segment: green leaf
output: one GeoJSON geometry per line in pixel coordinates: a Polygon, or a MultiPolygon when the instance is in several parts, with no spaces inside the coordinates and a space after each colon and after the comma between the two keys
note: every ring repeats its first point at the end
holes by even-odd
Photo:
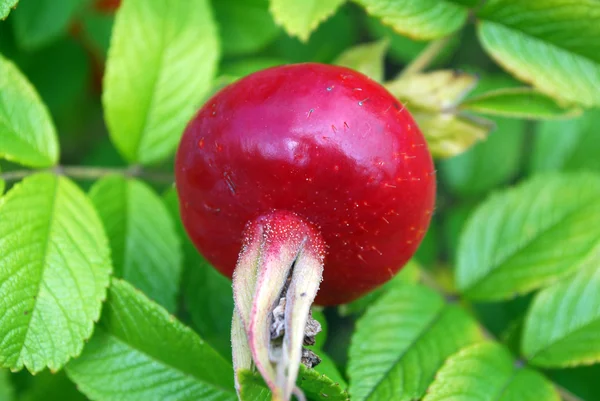
{"type": "Polygon", "coordinates": [[[0,292],[0,361],[0,366],[18,370],[25,366],[33,373],[38,372],[47,367],[54,371],[59,369],[72,357],[79,355],[87,338],[92,334],[93,324],[99,317],[101,305],[108,284],[111,267],[107,239],[91,202],[77,186],[67,179],[44,173],[31,176],[14,186],[0,201],[0,292]]]}
{"type": "Polygon", "coordinates": [[[450,113],[434,113],[415,109],[411,111],[413,117],[416,121],[427,142],[429,150],[434,158],[446,158],[458,155],[468,149],[479,141],[485,139],[489,132],[494,129],[494,123],[488,120],[472,116],[450,113]]]}
{"type": "Polygon", "coordinates": [[[308,0],[300,2],[292,0],[270,0],[270,10],[276,22],[283,27],[289,35],[296,36],[303,41],[307,41],[313,31],[325,20],[335,13],[335,11],[347,0],[308,0]]]}
{"type": "Polygon", "coordinates": [[[592,364],[600,361],[600,291],[600,272],[597,259],[597,251],[591,258],[587,266],[569,279],[558,283],[540,292],[536,297],[528,313],[523,334],[522,351],[531,364],[546,367],[563,367],[592,364]]]}
{"type": "Polygon", "coordinates": [[[550,119],[571,118],[581,114],[581,110],[573,107],[568,108],[560,104],[553,99],[531,88],[505,88],[491,91],[470,99],[464,102],[460,105],[460,109],[490,115],[506,116],[514,118],[537,119],[550,119]]]}
{"type": "MultiPolygon", "coordinates": [[[[63,371],[57,373],[53,374],[49,372],[43,372],[35,376],[31,377],[30,382],[23,393],[19,397],[19,401],[85,401],[89,399],[77,390],[74,383],[70,381],[63,371]]],[[[0,400],[4,400],[1,396],[0,400]]]]}
{"type": "Polygon", "coordinates": [[[173,220],[162,201],[146,183],[114,174],[100,180],[90,189],[90,196],[100,216],[110,241],[115,272],[115,276],[124,278],[171,312],[175,311],[177,294],[180,280],[182,256],[180,242],[175,229],[173,220]]]}
{"type": "Polygon", "coordinates": [[[0,157],[32,167],[45,167],[53,165],[58,161],[59,147],[55,129],[48,111],[35,90],[14,64],[0,55],[0,134],[3,140],[0,144],[0,157]]]}
{"type": "Polygon", "coordinates": [[[0,369],[0,400],[7,401],[12,401],[16,400],[13,387],[10,378],[10,374],[8,370],[0,369]]]}
{"type": "Polygon", "coordinates": [[[483,195],[490,190],[507,183],[517,174],[522,161],[521,157],[526,124],[522,120],[503,118],[495,118],[496,129],[490,133],[486,139],[479,142],[463,153],[449,159],[443,160],[440,164],[440,176],[447,187],[451,192],[463,197],[483,195]]]}
{"type": "Polygon", "coordinates": [[[2,20],[6,19],[12,9],[16,7],[19,0],[0,0],[0,20],[2,20]]]}
{"type": "Polygon", "coordinates": [[[354,314],[360,314],[383,295],[396,286],[402,286],[406,283],[417,283],[420,276],[420,269],[418,264],[414,260],[410,260],[400,271],[395,277],[380,287],[356,300],[352,302],[339,307],[339,311],[342,316],[348,316],[354,314]]]}
{"type": "MultiPolygon", "coordinates": [[[[349,394],[341,388],[339,384],[334,382],[329,378],[319,373],[314,369],[308,369],[303,365],[301,365],[297,383],[309,400],[348,401],[349,401],[349,394]]],[[[241,397],[242,401],[267,401],[271,400],[271,394],[263,380],[260,376],[247,370],[242,370],[238,373],[241,389],[241,397]]]]}
{"type": "Polygon", "coordinates": [[[12,17],[14,30],[16,39],[20,46],[28,50],[40,47],[49,43],[66,33],[70,23],[84,2],[84,0],[62,0],[59,2],[52,0],[27,0],[21,2],[14,12],[12,17]]]}
{"type": "Polygon", "coordinates": [[[479,300],[501,300],[545,286],[577,270],[585,259],[596,252],[600,243],[600,204],[598,200],[600,193],[600,177],[590,174],[542,175],[533,178],[515,188],[498,193],[488,199],[472,214],[462,234],[459,247],[456,274],[457,287],[469,298],[479,300]]]}
{"type": "Polygon", "coordinates": [[[101,321],[82,355],[67,365],[67,374],[77,385],[79,389],[91,399],[112,400],[161,400],[165,401],[182,400],[236,400],[233,382],[233,369],[220,355],[206,344],[190,329],[178,321],[164,309],[150,300],[125,281],[113,279],[101,321]]]}
{"type": "Polygon", "coordinates": [[[181,221],[179,210],[179,205],[176,191],[173,187],[164,196],[164,201],[171,216],[176,223],[177,232],[183,243],[184,268],[182,284],[183,304],[190,317],[194,327],[201,336],[227,359],[231,358],[231,317],[233,313],[233,297],[231,281],[222,275],[201,256],[189,239],[181,221]]]}
{"type": "Polygon", "coordinates": [[[597,364],[589,366],[584,366],[575,368],[551,370],[546,370],[545,374],[554,382],[569,390],[572,393],[580,397],[581,400],[596,400],[600,399],[600,386],[597,385],[598,377],[600,377],[600,364],[597,364]]]}
{"type": "Polygon", "coordinates": [[[574,170],[587,169],[600,170],[600,159],[597,152],[600,147],[600,136],[596,130],[600,125],[600,110],[589,110],[582,117],[566,121],[544,122],[537,126],[532,149],[530,171],[535,172],[540,172],[562,170],[574,170]]]}
{"type": "Polygon", "coordinates": [[[532,84],[542,92],[556,98],[588,106],[600,105],[600,60],[600,26],[597,22],[600,17],[600,4],[595,0],[542,0],[538,1],[520,0],[491,0],[486,2],[477,15],[482,19],[478,26],[478,36],[484,48],[496,62],[519,78],[532,84]]]}
{"type": "Polygon", "coordinates": [[[280,32],[269,12],[269,0],[230,0],[226,1],[218,0],[212,0],[212,4],[217,22],[220,28],[219,30],[223,53],[226,55],[240,55],[256,52],[263,48],[275,39],[280,32]]]}
{"type": "Polygon", "coordinates": [[[385,55],[389,46],[389,42],[386,38],[378,42],[358,45],[348,49],[341,54],[334,62],[335,64],[353,69],[366,75],[376,81],[382,82],[384,77],[384,61],[385,55]]]}
{"type": "Polygon", "coordinates": [[[518,367],[509,352],[498,344],[487,342],[473,345],[463,349],[449,358],[437,374],[436,378],[423,401],[445,401],[451,399],[457,401],[560,401],[560,397],[549,381],[536,371],[529,368],[518,367]]]}
{"type": "Polygon", "coordinates": [[[353,401],[376,400],[386,400],[407,401],[421,398],[434,377],[435,373],[447,357],[464,346],[480,340],[482,336],[476,323],[461,309],[454,305],[446,305],[441,296],[431,289],[418,285],[405,284],[393,288],[373,304],[358,322],[349,351],[348,373],[350,377],[350,391],[353,401]]]}
{"type": "Polygon", "coordinates": [[[153,163],[165,158],[174,151],[187,123],[199,108],[204,97],[210,89],[218,58],[218,43],[216,30],[208,0],[171,1],[165,0],[125,0],[117,12],[105,73],[103,100],[105,115],[111,138],[122,155],[131,162],[153,163]]]}
{"type": "Polygon", "coordinates": [[[381,19],[383,23],[390,26],[399,33],[414,39],[428,40],[446,36],[460,29],[466,22],[468,15],[468,9],[457,2],[446,0],[397,0],[393,1],[385,0],[356,0],[356,2],[363,6],[370,15],[381,19]]]}

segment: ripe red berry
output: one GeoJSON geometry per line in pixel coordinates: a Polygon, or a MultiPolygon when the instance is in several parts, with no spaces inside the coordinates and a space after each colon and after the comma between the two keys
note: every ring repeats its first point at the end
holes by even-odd
{"type": "Polygon", "coordinates": [[[176,178],[183,222],[192,240],[204,256],[225,275],[231,277],[241,248],[243,228],[250,222],[272,211],[290,211],[316,228],[325,244],[324,278],[316,302],[327,306],[349,302],[388,280],[412,257],[427,230],[434,206],[435,188],[435,170],[423,136],[407,110],[380,84],[357,72],[341,67],[309,63],[271,68],[248,76],[223,89],[208,101],[189,124],[181,141],[176,160],[176,178]]]}

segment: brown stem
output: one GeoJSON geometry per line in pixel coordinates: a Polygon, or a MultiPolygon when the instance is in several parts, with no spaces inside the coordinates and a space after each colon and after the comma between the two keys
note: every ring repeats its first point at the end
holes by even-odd
{"type": "Polygon", "coordinates": [[[46,169],[40,169],[20,170],[10,171],[0,174],[0,179],[4,180],[8,182],[20,180],[34,174],[42,172],[49,172],[70,177],[79,180],[87,181],[88,180],[95,180],[111,174],[119,174],[131,177],[138,177],[152,182],[169,184],[174,182],[174,176],[168,173],[147,171],[138,166],[133,166],[126,168],[71,166],[55,166],[57,167],[46,169]]]}

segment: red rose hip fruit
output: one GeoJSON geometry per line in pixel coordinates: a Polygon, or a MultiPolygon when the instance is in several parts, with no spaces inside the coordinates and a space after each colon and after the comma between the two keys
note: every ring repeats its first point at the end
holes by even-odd
{"type": "MultiPolygon", "coordinates": [[[[380,84],[359,73],[342,67],[309,63],[271,68],[248,76],[226,87],[211,98],[188,125],[180,144],[176,161],[176,183],[180,201],[182,220],[191,239],[205,257],[226,276],[233,277],[238,321],[234,318],[233,337],[237,323],[242,342],[248,340],[253,360],[278,398],[288,399],[293,388],[289,378],[267,359],[260,360],[259,341],[264,329],[252,326],[253,319],[271,324],[274,318],[268,316],[288,287],[283,284],[304,267],[316,274],[317,290],[321,268],[324,276],[315,302],[324,305],[334,305],[351,301],[390,279],[414,254],[429,225],[435,198],[435,170],[423,136],[407,110],[380,84]],[[260,301],[262,287],[275,283],[282,280],[282,286],[260,301]],[[285,269],[278,279],[271,276],[282,265],[285,269]]],[[[288,294],[285,313],[292,313],[294,297],[288,294]]],[[[298,277],[297,288],[309,284],[298,277]]],[[[304,327],[305,318],[295,318],[304,327]]]]}

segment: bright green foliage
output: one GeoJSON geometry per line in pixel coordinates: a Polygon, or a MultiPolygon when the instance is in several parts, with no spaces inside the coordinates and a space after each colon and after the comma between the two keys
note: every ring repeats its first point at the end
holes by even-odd
{"type": "Polygon", "coordinates": [[[366,295],[350,303],[340,306],[339,310],[342,315],[361,314],[370,305],[391,289],[397,286],[402,286],[406,283],[417,283],[419,279],[420,273],[419,265],[411,259],[393,279],[366,295]]]}
{"type": "Polygon", "coordinates": [[[37,48],[47,44],[58,37],[65,34],[72,20],[76,13],[84,4],[84,0],[62,0],[58,2],[54,0],[26,0],[21,2],[13,13],[14,30],[16,39],[21,46],[28,49],[37,48]]]}
{"type": "Polygon", "coordinates": [[[595,0],[491,0],[486,2],[477,15],[482,19],[478,26],[478,32],[481,43],[486,50],[499,64],[519,78],[532,84],[541,91],[558,99],[562,99],[588,106],[600,106],[600,25],[598,21],[600,17],[600,3],[595,0]]]}
{"type": "Polygon", "coordinates": [[[353,69],[366,75],[376,81],[382,82],[384,77],[384,61],[385,55],[389,46],[389,41],[385,39],[380,41],[368,44],[362,44],[351,48],[342,53],[334,62],[334,64],[353,69]]]}
{"type": "Polygon", "coordinates": [[[231,281],[215,270],[199,253],[189,239],[181,221],[176,190],[172,188],[164,196],[164,202],[176,226],[177,233],[181,239],[183,247],[183,253],[184,269],[181,284],[186,312],[190,315],[193,326],[198,332],[202,338],[228,359],[231,358],[231,342],[230,338],[231,324],[230,318],[233,314],[233,297],[231,281]]]}
{"type": "Polygon", "coordinates": [[[32,167],[43,167],[50,166],[56,163],[58,159],[59,149],[55,129],[47,109],[40,99],[35,90],[14,64],[0,55],[0,157],[32,167]]]}
{"type": "Polygon", "coordinates": [[[600,127],[600,110],[590,110],[579,118],[566,121],[552,122],[543,122],[538,125],[534,141],[530,168],[532,172],[538,172],[562,170],[592,169],[600,172],[600,157],[598,157],[600,146],[600,135],[598,135],[598,127],[600,127]]]}
{"type": "Polygon", "coordinates": [[[225,55],[238,55],[252,53],[262,49],[276,38],[280,31],[269,12],[269,0],[212,0],[212,4],[219,29],[222,49],[225,55]]]}
{"type": "Polygon", "coordinates": [[[574,108],[565,108],[556,101],[549,97],[535,90],[528,88],[508,88],[491,91],[470,99],[461,104],[461,109],[483,114],[504,116],[516,118],[535,119],[571,118],[580,114],[581,110],[574,108]]]}
{"type": "Polygon", "coordinates": [[[187,122],[197,110],[210,87],[217,63],[218,45],[216,29],[207,0],[174,1],[164,0],[125,0],[117,14],[107,62],[103,99],[105,116],[111,137],[115,145],[127,160],[147,164],[162,160],[174,151],[187,122]]]}
{"type": "Polygon", "coordinates": [[[600,176],[583,174],[538,176],[515,188],[492,196],[477,209],[470,219],[462,234],[459,248],[456,275],[457,286],[468,298],[480,300],[498,300],[512,297],[516,294],[527,292],[551,283],[575,271],[600,245],[600,204],[600,176]]]}
{"type": "Polygon", "coordinates": [[[11,189],[0,201],[0,300],[0,366],[18,370],[24,366],[33,373],[48,367],[52,370],[60,369],[71,357],[79,355],[87,338],[92,334],[93,324],[99,317],[101,302],[104,298],[111,268],[108,245],[101,223],[90,201],[78,187],[66,178],[59,178],[50,174],[37,174],[26,179],[11,189]]]}
{"type": "Polygon", "coordinates": [[[113,279],[101,321],[82,355],[67,366],[67,374],[90,399],[110,400],[147,400],[158,399],[166,401],[181,400],[234,401],[236,397],[233,385],[233,371],[230,365],[215,351],[202,341],[193,331],[182,324],[166,311],[124,281],[113,279]]]}
{"type": "Polygon", "coordinates": [[[6,18],[10,12],[12,8],[15,8],[19,0],[0,0],[0,20],[2,20],[6,18]]]}
{"type": "MultiPolygon", "coordinates": [[[[309,400],[319,401],[323,400],[344,401],[349,401],[349,394],[341,388],[339,384],[334,382],[329,378],[324,375],[320,374],[314,369],[308,369],[301,364],[297,383],[309,400]]],[[[271,394],[261,377],[246,370],[242,370],[239,374],[241,389],[242,387],[241,395],[242,401],[267,401],[271,400],[271,394]]]]}
{"type": "Polygon", "coordinates": [[[110,241],[115,272],[114,276],[124,278],[171,312],[175,311],[182,262],[181,245],[175,230],[173,219],[160,199],[146,183],[115,175],[104,178],[96,183],[90,191],[90,196],[101,218],[110,241]]]}
{"type": "Polygon", "coordinates": [[[303,41],[307,41],[310,35],[318,26],[323,21],[332,15],[346,0],[306,0],[302,1],[288,0],[270,0],[270,10],[276,22],[284,27],[290,36],[296,36],[303,41]]]}
{"type": "Polygon", "coordinates": [[[509,352],[500,345],[486,342],[470,346],[451,356],[437,374],[435,379],[423,401],[559,401],[560,398],[550,382],[545,379],[540,373],[525,367],[518,367],[509,352]]]}
{"type": "Polygon", "coordinates": [[[393,288],[375,302],[358,322],[349,351],[348,374],[350,378],[350,393],[354,401],[396,400],[401,401],[418,399],[424,395],[436,372],[447,357],[464,346],[480,340],[482,336],[475,322],[459,307],[452,305],[446,305],[442,297],[434,291],[419,285],[405,284],[393,288]]]}
{"type": "Polygon", "coordinates": [[[540,292],[536,297],[528,313],[524,331],[522,347],[523,353],[531,364],[546,367],[561,367],[595,363],[600,361],[600,291],[600,271],[597,257],[599,245],[583,269],[569,279],[558,283],[540,292]]]}
{"type": "Polygon", "coordinates": [[[355,0],[364,7],[369,14],[381,19],[383,23],[392,27],[399,33],[415,39],[427,40],[446,36],[460,29],[467,20],[468,12],[467,8],[450,0],[397,0],[393,1],[385,0],[355,0]]]}

